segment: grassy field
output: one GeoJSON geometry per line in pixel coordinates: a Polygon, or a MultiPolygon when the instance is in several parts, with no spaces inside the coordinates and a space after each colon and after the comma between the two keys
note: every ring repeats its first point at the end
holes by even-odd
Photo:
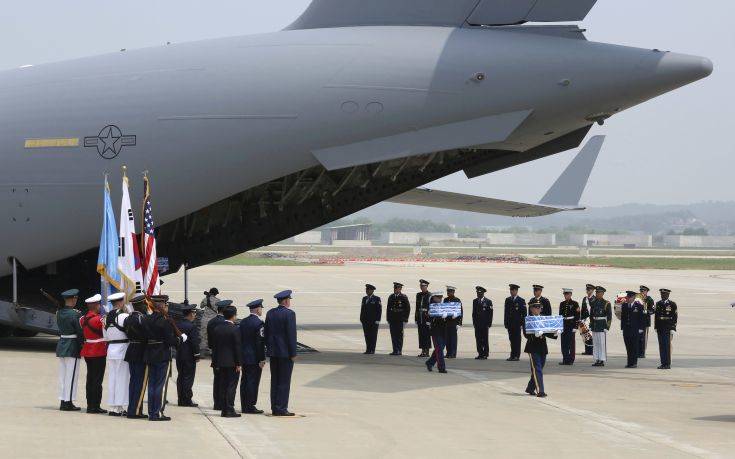
{"type": "Polygon", "coordinates": [[[215,265],[236,266],[312,266],[313,264],[305,261],[301,261],[278,258],[268,258],[256,256],[249,254],[243,254],[214,263],[215,265]]]}
{"type": "Polygon", "coordinates": [[[637,258],[607,257],[601,258],[591,257],[587,258],[583,257],[544,257],[536,260],[538,263],[550,265],[576,266],[585,265],[590,265],[623,268],[638,269],[658,269],[681,270],[735,270],[735,259],[680,258],[649,258],[643,257],[637,258]]]}

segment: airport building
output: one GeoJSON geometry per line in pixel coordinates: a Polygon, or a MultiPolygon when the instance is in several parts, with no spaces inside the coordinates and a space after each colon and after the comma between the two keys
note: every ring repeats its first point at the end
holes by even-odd
{"type": "Polygon", "coordinates": [[[664,236],[663,243],[664,247],[681,248],[735,248],[735,236],[707,236],[685,235],[671,235],[669,236],[664,236]]]}
{"type": "Polygon", "coordinates": [[[569,236],[569,244],[584,247],[653,247],[653,236],[650,234],[573,234],[569,236]]]}
{"type": "Polygon", "coordinates": [[[486,243],[490,245],[513,246],[552,246],[556,245],[556,234],[526,233],[487,233],[486,238],[486,243]]]}
{"type": "Polygon", "coordinates": [[[383,232],[380,237],[379,242],[385,244],[408,245],[414,245],[422,243],[430,244],[445,241],[454,241],[458,240],[458,233],[430,233],[408,232],[383,232]]]}

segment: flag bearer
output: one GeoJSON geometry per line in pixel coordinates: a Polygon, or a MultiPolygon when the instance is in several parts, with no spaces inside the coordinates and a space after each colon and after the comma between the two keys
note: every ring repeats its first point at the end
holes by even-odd
{"type": "Polygon", "coordinates": [[[147,340],[147,334],[144,322],[148,308],[145,295],[139,294],[130,299],[133,310],[124,322],[124,328],[129,341],[124,360],[129,364],[130,378],[128,394],[128,400],[127,417],[131,419],[148,419],[142,412],[145,389],[148,384],[148,372],[144,357],[147,340]]]}
{"type": "Polygon", "coordinates": [[[72,403],[76,400],[78,384],[78,377],[80,369],[80,352],[83,339],[83,332],[80,325],[80,314],[75,308],[78,301],[79,289],[70,289],[61,294],[65,305],[57,311],[56,316],[57,325],[60,333],[60,338],[56,348],[56,355],[59,360],[59,398],[61,411],[78,411],[81,410],[72,403]]]}
{"type": "Polygon", "coordinates": [[[85,300],[88,311],[80,320],[80,324],[83,331],[85,340],[80,354],[85,360],[87,367],[86,387],[87,413],[92,414],[104,414],[108,412],[101,408],[102,388],[106,364],[107,344],[104,337],[102,317],[100,315],[102,297],[99,293],[85,300]]]}
{"type": "Polygon", "coordinates": [[[658,336],[661,364],[658,369],[671,369],[671,342],[673,337],[676,333],[676,329],[678,320],[678,308],[677,304],[669,299],[671,290],[667,289],[660,289],[661,299],[655,306],[655,326],[658,336]]]}
{"type": "Polygon", "coordinates": [[[107,341],[108,395],[109,416],[126,416],[129,402],[129,386],[130,378],[129,365],[125,358],[126,352],[129,345],[129,339],[124,328],[125,321],[129,315],[125,310],[125,295],[122,291],[110,295],[107,299],[111,302],[113,309],[106,315],[104,334],[107,341]]]}

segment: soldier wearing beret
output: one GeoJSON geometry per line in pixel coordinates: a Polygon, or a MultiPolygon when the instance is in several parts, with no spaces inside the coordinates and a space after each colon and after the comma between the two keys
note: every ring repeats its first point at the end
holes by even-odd
{"type": "Polygon", "coordinates": [[[527,314],[527,309],[525,300],[518,296],[520,286],[516,284],[509,284],[510,296],[506,298],[504,309],[504,326],[507,330],[511,349],[510,356],[506,361],[519,361],[521,352],[521,334],[525,318],[527,314]]]}
{"type": "Polygon", "coordinates": [[[421,351],[417,357],[429,357],[429,352],[431,348],[431,337],[430,322],[428,314],[428,308],[431,294],[428,290],[430,283],[422,278],[419,282],[420,291],[416,294],[415,313],[414,320],[417,326],[419,347],[421,351]]]}
{"type": "Polygon", "coordinates": [[[671,289],[660,289],[661,300],[655,304],[655,329],[658,336],[661,364],[657,369],[671,369],[671,342],[673,337],[676,333],[678,318],[678,307],[676,303],[670,300],[671,289]]]}
{"type": "Polygon", "coordinates": [[[390,295],[387,301],[386,312],[387,320],[389,324],[392,344],[392,351],[389,355],[398,356],[402,355],[402,350],[404,338],[404,325],[407,323],[410,316],[410,304],[407,296],[402,293],[403,284],[394,281],[394,293],[390,295]]]}
{"type": "Polygon", "coordinates": [[[76,400],[80,367],[80,353],[83,340],[83,331],[80,324],[80,314],[75,308],[78,300],[79,290],[72,289],[66,291],[61,294],[65,305],[56,312],[56,320],[60,335],[56,350],[56,355],[59,360],[59,398],[61,411],[79,411],[80,409],[72,403],[76,400]]]}
{"type": "Polygon", "coordinates": [[[264,412],[257,408],[258,391],[263,369],[266,363],[264,331],[264,323],[261,319],[263,308],[263,299],[258,299],[247,304],[250,314],[240,322],[240,327],[242,351],[242,376],[240,388],[241,409],[243,414],[261,414],[264,412]]]}
{"type": "Polygon", "coordinates": [[[477,286],[476,289],[477,298],[473,300],[473,308],[472,317],[475,334],[476,346],[478,354],[475,360],[486,360],[489,356],[489,329],[492,325],[493,315],[493,304],[491,300],[485,297],[486,289],[481,286],[477,286]]]}
{"type": "Polygon", "coordinates": [[[360,321],[362,325],[366,347],[364,354],[369,355],[374,354],[375,350],[382,313],[382,306],[380,297],[374,295],[376,289],[374,285],[366,283],[365,288],[366,294],[363,298],[361,304],[360,321]]]}
{"type": "Polygon", "coordinates": [[[196,315],[194,306],[188,305],[184,305],[181,309],[182,316],[181,320],[177,321],[177,326],[180,331],[188,336],[187,340],[179,346],[176,355],[176,365],[178,374],[177,379],[177,386],[178,406],[185,407],[196,407],[199,405],[193,402],[193,385],[195,380],[197,363],[200,359],[200,337],[199,330],[194,323],[196,315]]]}

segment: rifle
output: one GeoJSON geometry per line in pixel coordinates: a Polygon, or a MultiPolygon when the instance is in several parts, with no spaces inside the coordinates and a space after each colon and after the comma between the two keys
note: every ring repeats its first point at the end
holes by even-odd
{"type": "Polygon", "coordinates": [[[56,309],[60,309],[62,308],[62,304],[56,299],[45,291],[44,289],[40,289],[40,293],[53,304],[56,308],[56,309]]]}

